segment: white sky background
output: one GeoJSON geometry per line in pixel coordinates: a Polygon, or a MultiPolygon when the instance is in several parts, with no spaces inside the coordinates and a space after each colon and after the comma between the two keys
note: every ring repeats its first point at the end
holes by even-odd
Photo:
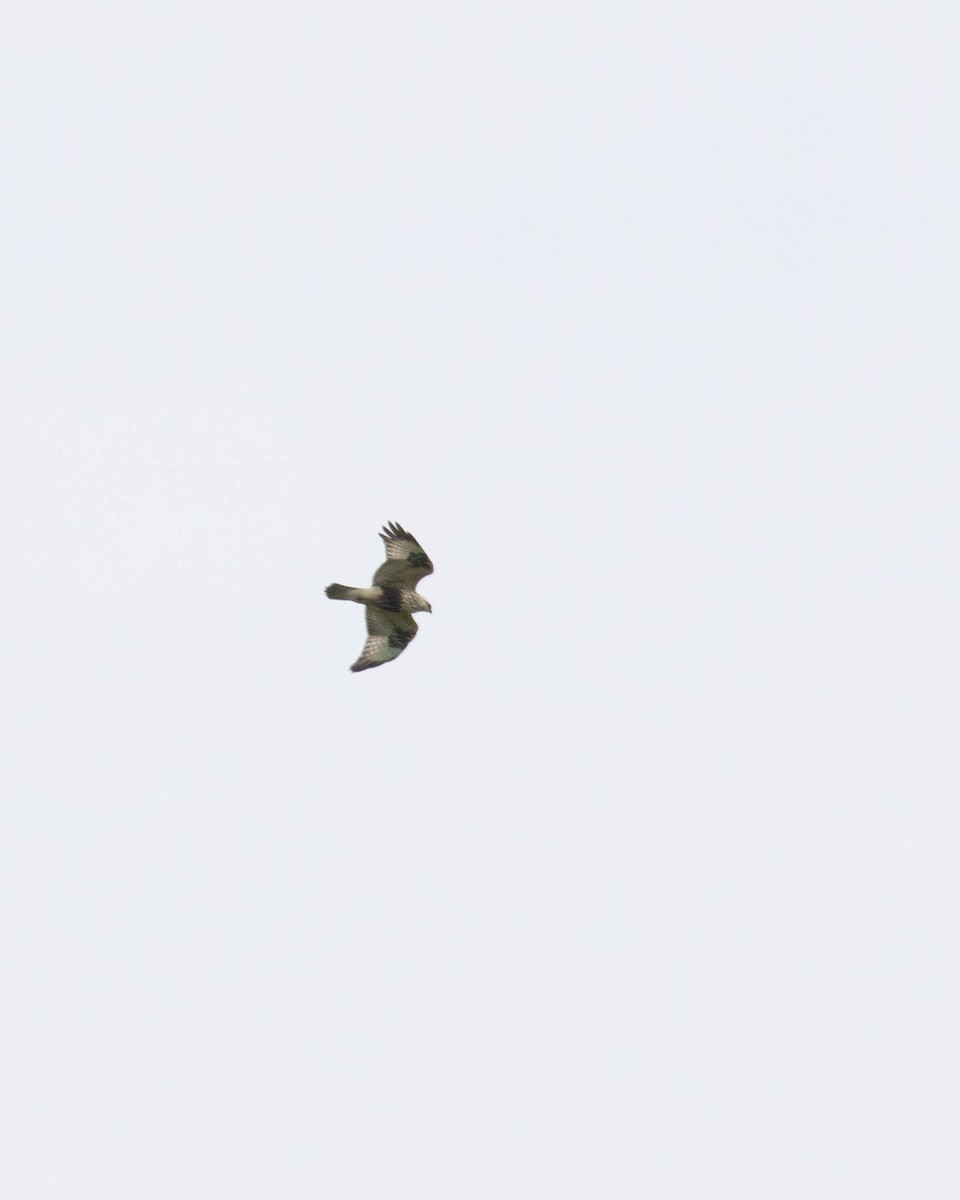
{"type": "Polygon", "coordinates": [[[536,1197],[939,1200],[960,1190],[957,575],[958,28],[953,4],[703,3],[128,4],[16,5],[3,29],[3,625],[3,1125],[0,1194],[13,1200],[295,1197],[469,1200],[536,1197]],[[387,519],[412,528],[436,563],[418,640],[394,665],[351,677],[364,634],[361,610],[324,599],[326,583],[368,581],[387,519]]]}

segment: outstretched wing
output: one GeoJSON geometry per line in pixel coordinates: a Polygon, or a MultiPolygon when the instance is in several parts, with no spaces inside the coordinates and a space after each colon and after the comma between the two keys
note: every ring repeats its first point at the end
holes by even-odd
{"type": "Polygon", "coordinates": [[[410,613],[391,612],[368,605],[365,609],[366,615],[367,638],[360,656],[350,667],[351,671],[356,672],[379,666],[398,657],[418,632],[418,627],[410,613]]]}
{"type": "Polygon", "coordinates": [[[398,584],[413,587],[423,578],[433,572],[433,564],[413,535],[394,522],[384,525],[384,531],[379,535],[385,543],[386,560],[377,570],[373,578],[373,584],[398,584]]]}

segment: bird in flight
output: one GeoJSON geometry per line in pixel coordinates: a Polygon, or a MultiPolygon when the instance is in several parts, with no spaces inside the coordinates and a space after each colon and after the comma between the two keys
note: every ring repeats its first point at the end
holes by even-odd
{"type": "Polygon", "coordinates": [[[433,612],[430,603],[415,590],[421,579],[433,572],[433,564],[413,535],[391,521],[379,535],[385,544],[386,559],[375,572],[371,587],[359,588],[333,583],[324,590],[330,599],[355,601],[365,607],[367,637],[359,658],[351,665],[350,670],[356,672],[379,666],[398,657],[417,634],[418,627],[411,614],[415,612],[433,612]]]}

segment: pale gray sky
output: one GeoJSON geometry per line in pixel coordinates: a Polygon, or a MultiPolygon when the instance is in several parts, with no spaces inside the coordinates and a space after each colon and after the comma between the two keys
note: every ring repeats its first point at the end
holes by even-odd
{"type": "Polygon", "coordinates": [[[951,3],[430,3],[58,2],[11,5],[3,19],[3,542],[2,1117],[0,1195],[11,1200],[190,1200],[321,1197],[325,1200],[940,1200],[960,1194],[958,696],[958,23],[951,3]],[[412,528],[436,563],[418,641],[393,665],[351,677],[363,635],[361,611],[323,598],[327,582],[364,583],[378,562],[377,528],[390,519],[412,528]]]}

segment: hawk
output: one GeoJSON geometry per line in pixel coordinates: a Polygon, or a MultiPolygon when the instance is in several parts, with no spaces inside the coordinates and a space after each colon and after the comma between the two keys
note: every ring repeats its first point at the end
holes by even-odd
{"type": "Polygon", "coordinates": [[[367,637],[359,658],[351,665],[350,670],[356,672],[379,666],[398,657],[417,634],[418,627],[411,614],[415,612],[433,612],[430,603],[415,590],[421,579],[433,572],[433,564],[413,535],[392,521],[385,526],[379,535],[385,544],[386,560],[376,569],[370,588],[356,588],[334,583],[325,588],[326,597],[337,600],[350,600],[365,606],[367,637]]]}

